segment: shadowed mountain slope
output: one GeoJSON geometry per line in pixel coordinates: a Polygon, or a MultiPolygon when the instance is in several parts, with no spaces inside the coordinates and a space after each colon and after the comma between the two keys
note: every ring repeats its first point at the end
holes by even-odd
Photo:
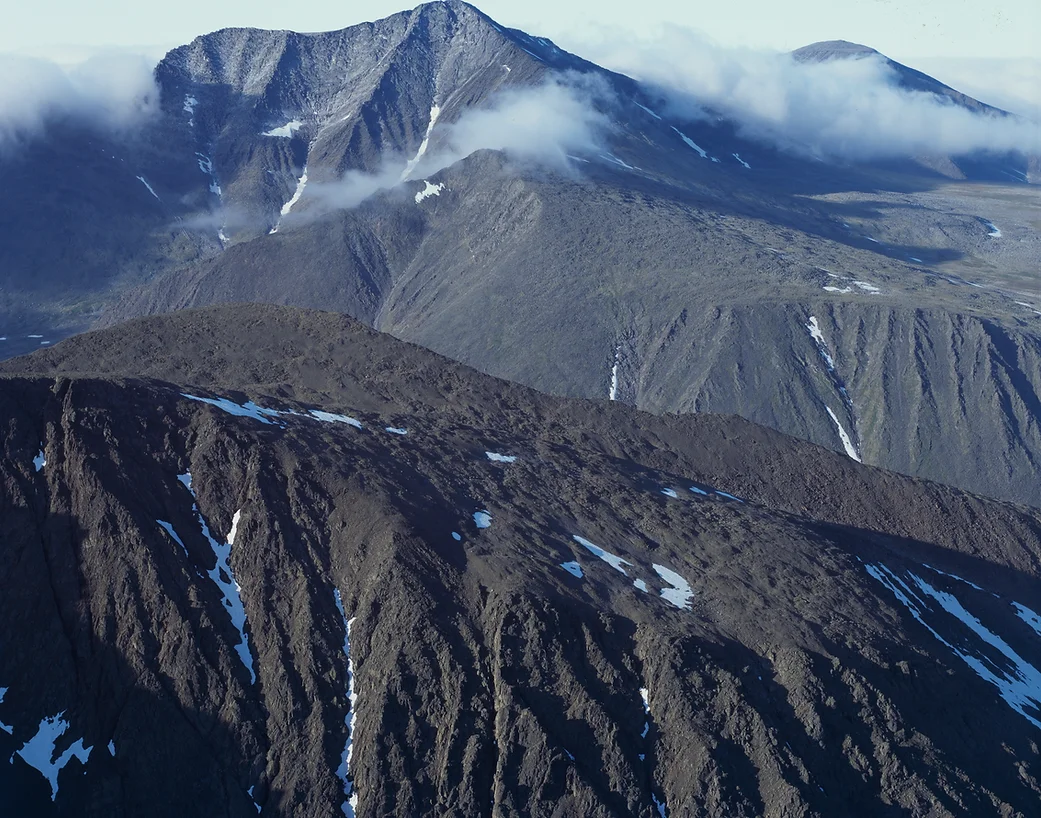
{"type": "Polygon", "coordinates": [[[239,305],[140,320],[10,363],[0,394],[4,455],[0,462],[0,615],[9,637],[0,656],[0,750],[13,760],[0,766],[0,804],[17,814],[308,815],[888,815],[1029,814],[1038,798],[1041,626],[1030,606],[1041,586],[1041,520],[1035,512],[888,473],[734,418],[652,416],[622,405],[553,398],[496,380],[336,315],[239,305]]]}

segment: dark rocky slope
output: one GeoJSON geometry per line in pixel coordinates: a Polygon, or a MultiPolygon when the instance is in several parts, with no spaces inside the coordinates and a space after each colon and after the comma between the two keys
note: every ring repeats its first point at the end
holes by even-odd
{"type": "Polygon", "coordinates": [[[153,318],[78,338],[8,366],[0,390],[4,453],[0,465],[0,618],[8,635],[0,655],[0,754],[0,790],[7,813],[34,815],[255,815],[327,815],[343,815],[342,760],[348,737],[357,815],[890,815],[1031,814],[1039,798],[1041,626],[1024,613],[1041,599],[1041,518],[1036,512],[881,471],[735,418],[651,416],[622,405],[557,399],[493,379],[334,315],[255,306],[212,309],[153,318]],[[56,790],[23,760],[27,741],[61,763],[56,790]],[[67,727],[55,743],[39,740],[41,720],[59,714],[67,727]],[[600,560],[576,536],[611,552],[600,560]],[[235,623],[240,599],[247,642],[235,623]],[[214,563],[230,552],[225,575],[214,563]]]}

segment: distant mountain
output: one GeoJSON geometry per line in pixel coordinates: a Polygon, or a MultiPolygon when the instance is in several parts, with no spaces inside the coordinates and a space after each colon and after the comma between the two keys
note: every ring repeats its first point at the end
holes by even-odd
{"type": "Polygon", "coordinates": [[[999,116],[1012,116],[1007,112],[981,102],[946,85],[926,74],[890,59],[873,48],[842,40],[816,42],[790,52],[796,61],[807,63],[818,62],[822,63],[838,59],[858,59],[877,57],[883,60],[895,73],[899,87],[909,91],[932,94],[976,113],[984,113],[999,116]]]}
{"type": "Polygon", "coordinates": [[[1041,239],[1028,216],[1030,161],[1020,156],[908,158],[886,163],[836,164],[784,153],[742,136],[731,121],[677,117],[642,85],[569,54],[545,39],[502,27],[465,2],[434,3],[343,31],[317,34],[231,29],[206,35],[170,53],[157,69],[162,113],[137,141],[116,144],[67,121],[0,169],[11,189],[35,191],[32,197],[0,199],[0,351],[22,353],[76,331],[141,315],[222,302],[264,302],[336,310],[498,376],[561,395],[612,398],[654,411],[733,413],[875,464],[1007,499],[1040,505],[1041,296],[1034,277],[1041,239]],[[601,143],[575,148],[565,171],[533,167],[499,150],[476,150],[435,173],[415,161],[443,149],[460,118],[511,91],[529,91],[556,79],[594,90],[589,100],[606,123],[601,143]],[[352,209],[330,209],[322,197],[347,174],[381,174],[386,187],[352,209]],[[951,178],[992,183],[950,188],[951,178]]]}
{"type": "Polygon", "coordinates": [[[848,458],[729,416],[653,416],[616,403],[556,399],[495,379],[332,314],[250,304],[144,318],[8,362],[0,379],[0,624],[0,812],[6,815],[207,816],[547,815],[640,816],[1032,814],[1041,776],[1035,743],[1041,724],[1041,513],[859,465],[848,458]]]}

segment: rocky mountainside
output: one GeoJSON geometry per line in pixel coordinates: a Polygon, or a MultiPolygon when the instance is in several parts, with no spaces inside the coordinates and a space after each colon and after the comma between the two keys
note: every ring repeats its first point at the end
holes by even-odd
{"type": "Polygon", "coordinates": [[[1041,514],[880,470],[730,416],[652,416],[617,403],[559,399],[505,383],[335,315],[254,306],[214,308],[136,321],[9,363],[0,394],[4,452],[0,464],[0,615],[7,634],[0,660],[0,804],[7,815],[423,815],[756,816],[1032,814],[1041,795],[1041,619],[1041,514]]]}
{"type": "Polygon", "coordinates": [[[613,398],[652,411],[733,413],[878,465],[1018,502],[1041,504],[1038,357],[1041,322],[1039,203],[1026,156],[914,157],[891,163],[842,164],[779,151],[741,136],[735,122],[679,114],[640,84],[562,51],[549,41],[500,26],[464,2],[430,3],[374,23],[320,35],[224,29],[171,52],[157,69],[162,112],[135,142],[113,145],[67,122],[0,171],[17,186],[43,191],[28,208],[14,197],[0,203],[1,258],[0,355],[24,352],[91,325],[212,303],[254,301],[336,310],[490,373],[560,395],[613,398]],[[489,147],[451,156],[455,129],[465,116],[517,93],[559,84],[578,89],[603,127],[597,140],[571,148],[551,169],[489,147]]]}

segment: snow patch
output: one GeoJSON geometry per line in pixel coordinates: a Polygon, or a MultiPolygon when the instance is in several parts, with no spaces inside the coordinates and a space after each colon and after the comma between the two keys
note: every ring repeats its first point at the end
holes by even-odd
{"type": "Polygon", "coordinates": [[[325,411],[312,409],[308,411],[311,417],[322,422],[346,424],[358,429],[363,429],[363,424],[355,418],[341,414],[330,413],[325,411]]]}
{"type": "Polygon", "coordinates": [[[580,564],[576,561],[571,561],[569,562],[561,563],[560,567],[577,578],[582,579],[584,575],[580,564]]]}
{"type": "Polygon", "coordinates": [[[171,524],[165,521],[160,520],[156,520],[157,524],[166,531],[171,538],[183,549],[186,557],[190,556],[183,542],[176,532],[171,524]]]}
{"type": "Polygon", "coordinates": [[[38,455],[33,458],[33,464],[37,473],[45,467],[47,462],[43,446],[41,445],[38,455]]]}
{"type": "Polygon", "coordinates": [[[303,122],[294,119],[281,126],[260,134],[266,137],[282,138],[291,139],[297,131],[303,126],[303,122]]]}
{"type": "Polygon", "coordinates": [[[218,181],[212,159],[206,155],[199,152],[195,153],[200,170],[210,178],[210,182],[209,191],[220,198],[222,195],[222,191],[218,181]]]}
{"type": "Polygon", "coordinates": [[[1036,727],[1041,728],[1041,672],[1023,659],[998,636],[989,630],[975,617],[964,608],[954,595],[937,590],[913,573],[907,572],[914,589],[884,565],[866,565],[867,572],[892,592],[899,602],[905,606],[916,620],[974,671],[981,678],[996,687],[1002,699],[1013,709],[1036,727]],[[949,626],[950,620],[937,616],[938,612],[927,604],[927,599],[937,604],[939,608],[962,624],[961,635],[956,639],[963,647],[957,647],[931,624],[941,627],[941,621],[949,626]],[[1003,659],[1000,665],[992,658],[996,650],[1003,659]],[[966,629],[972,637],[966,638],[966,629]]]}
{"type": "Polygon", "coordinates": [[[852,288],[845,287],[825,286],[823,288],[824,291],[840,293],[841,294],[848,294],[853,292],[852,288]]]}
{"type": "Polygon", "coordinates": [[[632,563],[616,555],[609,552],[586,539],[577,535],[573,535],[573,539],[603,561],[622,574],[628,576],[625,566],[633,567],[632,563]]]}
{"type": "Polygon", "coordinates": [[[308,180],[308,169],[306,164],[303,168],[301,177],[298,180],[297,185],[292,196],[282,207],[280,211],[280,218],[269,234],[273,234],[278,232],[282,219],[290,213],[295,205],[300,201],[306,187],[308,180]]]}
{"type": "Polygon", "coordinates": [[[160,197],[159,197],[155,191],[146,179],[142,176],[135,177],[145,186],[148,191],[157,201],[161,201],[160,197]]]}
{"type": "Polygon", "coordinates": [[[356,689],[354,664],[350,646],[351,631],[355,618],[347,618],[339,590],[334,589],[335,602],[344,624],[345,633],[343,649],[347,664],[347,693],[350,704],[350,708],[345,718],[346,736],[345,744],[337,774],[342,782],[345,799],[341,807],[345,818],[355,818],[358,802],[358,798],[350,772],[350,764],[353,753],[353,742],[355,734],[358,695],[356,689]]]}
{"type": "Polygon", "coordinates": [[[193,511],[196,515],[204,538],[208,541],[215,558],[215,566],[207,571],[208,576],[222,594],[224,606],[233,625],[239,633],[239,642],[235,645],[235,649],[250,675],[251,683],[256,684],[256,671],[246,631],[247,620],[241,596],[241,588],[235,579],[230,563],[231,550],[235,540],[242,510],[237,510],[233,516],[231,529],[224,544],[214,539],[206,522],[197,504],[197,499],[193,490],[191,472],[186,473],[178,476],[178,480],[186,487],[193,499],[193,511]]]}
{"type": "Polygon", "coordinates": [[[634,102],[635,105],[657,120],[661,121],[663,118],[654,111],[647,107],[637,102],[634,102]]]}
{"type": "Polygon", "coordinates": [[[407,429],[403,428],[389,426],[385,428],[385,432],[396,435],[403,436],[407,435],[408,433],[407,429]]]}
{"type": "MultiPolygon", "coordinates": [[[[13,734],[13,727],[6,724],[2,721],[0,721],[0,729],[9,734],[13,734]]],[[[5,696],[9,688],[0,687],[0,704],[2,704],[5,696]]]]}
{"type": "Polygon", "coordinates": [[[824,336],[819,326],[818,319],[814,316],[810,316],[805,326],[817,346],[819,354],[825,362],[829,370],[833,372],[835,369],[835,363],[828,351],[824,336]]]}
{"type": "MultiPolygon", "coordinates": [[[[1041,635],[1041,615],[1018,603],[1013,602],[1012,605],[1020,619],[1027,623],[1040,637],[1041,635]]],[[[0,695],[0,701],[2,701],[2,695],[0,695]]]]}
{"type": "Polygon", "coordinates": [[[410,177],[413,171],[426,153],[429,145],[429,139],[441,112],[440,107],[436,104],[431,107],[428,124],[422,141],[414,157],[408,161],[404,170],[399,181],[407,181],[410,177]]]}
{"type": "Polygon", "coordinates": [[[984,589],[977,585],[956,575],[945,572],[930,565],[922,563],[924,566],[936,573],[949,578],[957,580],[979,591],[984,591],[984,589]]]}
{"type": "Polygon", "coordinates": [[[871,294],[878,294],[882,291],[877,286],[869,282],[854,280],[852,283],[860,289],[871,294]]]}
{"type": "Polygon", "coordinates": [[[442,183],[432,184],[428,181],[424,181],[425,186],[424,189],[415,194],[415,203],[418,204],[424,200],[432,196],[440,196],[441,192],[445,190],[445,185],[442,183]]]}
{"type": "Polygon", "coordinates": [[[462,540],[462,539],[461,535],[457,532],[453,531],[452,534],[453,539],[457,542],[462,540]]]}
{"type": "Polygon", "coordinates": [[[517,456],[507,455],[487,451],[485,452],[487,459],[494,462],[509,463],[513,463],[517,461],[517,456]]]}
{"type": "Polygon", "coordinates": [[[747,169],[751,169],[751,166],[736,153],[733,153],[732,156],[742,165],[747,169]]]}
{"type": "Polygon", "coordinates": [[[731,494],[723,491],[715,490],[715,493],[719,496],[741,503],[745,503],[742,499],[731,494]]]}
{"type": "Polygon", "coordinates": [[[673,126],[670,127],[677,133],[686,145],[697,152],[703,159],[708,159],[709,157],[706,151],[690,139],[690,138],[673,126]]]}
{"type": "Polygon", "coordinates": [[[676,491],[670,488],[661,488],[661,494],[674,499],[678,499],[678,495],[676,491]]]}
{"type": "Polygon", "coordinates": [[[654,571],[664,580],[673,587],[660,590],[660,596],[674,606],[682,610],[690,610],[693,591],[687,581],[681,575],[663,565],[653,564],[654,571]]]}
{"type": "Polygon", "coordinates": [[[276,410],[265,409],[250,401],[243,404],[238,404],[224,398],[208,398],[192,395],[188,393],[180,393],[187,399],[208,404],[234,416],[247,417],[268,425],[273,425],[273,421],[268,418],[282,414],[276,410]]]}
{"type": "Polygon", "coordinates": [[[189,117],[189,126],[194,128],[195,124],[194,117],[195,108],[198,103],[198,99],[187,93],[184,98],[183,107],[183,111],[188,113],[189,117]]]}
{"type": "Polygon", "coordinates": [[[478,529],[486,529],[490,527],[492,518],[489,512],[485,510],[474,512],[473,519],[475,524],[478,529]]]}
{"type": "Polygon", "coordinates": [[[58,774],[74,756],[83,764],[87,763],[92,747],[85,747],[82,739],[77,740],[55,759],[58,741],[67,731],[69,724],[63,717],[64,711],[56,715],[42,720],[36,734],[16,752],[28,764],[40,772],[47,780],[51,787],[51,797],[53,802],[58,792],[58,774]]]}
{"type": "Polygon", "coordinates": [[[615,352],[613,365],[611,375],[611,382],[609,390],[609,400],[613,401],[617,400],[618,390],[618,372],[620,360],[620,352],[621,346],[618,346],[615,352]]]}
{"type": "Polygon", "coordinates": [[[633,581],[633,586],[638,590],[644,593],[649,593],[648,587],[646,583],[643,579],[637,579],[633,581]]]}
{"type": "Polygon", "coordinates": [[[116,750],[115,745],[113,740],[110,740],[107,746],[110,756],[115,757],[116,755],[116,750]]]}
{"type": "Polygon", "coordinates": [[[858,462],[862,461],[849,435],[844,428],[836,415],[831,408],[825,405],[826,410],[837,428],[839,436],[845,451],[848,456],[858,462]]]}
{"type": "Polygon", "coordinates": [[[709,492],[694,486],[689,487],[689,491],[702,496],[709,496],[709,492]]]}
{"type": "Polygon", "coordinates": [[[1002,233],[1000,229],[993,224],[992,222],[984,220],[985,225],[991,229],[988,233],[988,236],[996,238],[1002,237],[1002,233]]]}
{"type": "Polygon", "coordinates": [[[638,168],[630,165],[613,154],[609,153],[600,153],[601,158],[605,159],[626,169],[632,171],[638,170],[638,168]]]}

